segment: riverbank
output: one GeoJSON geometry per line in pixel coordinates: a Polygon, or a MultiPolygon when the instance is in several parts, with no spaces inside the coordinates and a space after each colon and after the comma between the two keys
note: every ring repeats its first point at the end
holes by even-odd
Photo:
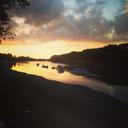
{"type": "Polygon", "coordinates": [[[126,44],[112,45],[110,45],[100,48],[86,49],[82,51],[78,52],[72,52],[64,54],[59,55],[55,55],[50,58],[51,61],[53,62],[62,63],[66,63],[70,65],[70,66],[74,66],[74,65],[86,68],[87,69],[92,73],[94,74],[101,75],[108,77],[116,77],[120,78],[121,77],[123,78],[127,76],[128,72],[128,67],[127,69],[128,61],[128,43],[124,43],[126,44]]]}
{"type": "Polygon", "coordinates": [[[128,126],[127,122],[128,112],[128,105],[121,102],[115,99],[110,96],[104,94],[84,87],[69,85],[64,84],[44,79],[44,78],[26,74],[9,70],[1,70],[0,75],[0,100],[1,104],[0,109],[0,122],[8,128],[39,128],[41,127],[46,128],[104,128],[109,128],[126,127],[128,126]]]}
{"type": "MultiPolygon", "coordinates": [[[[91,78],[95,78],[105,82],[109,84],[116,85],[123,85],[127,86],[128,84],[128,78],[127,80],[128,71],[127,64],[128,66],[128,61],[113,62],[103,61],[76,61],[78,60],[74,61],[75,60],[71,61],[68,61],[68,60],[64,62],[58,61],[53,61],[53,63],[59,63],[67,65],[72,68],[75,67],[88,69],[86,70],[90,72],[88,73],[84,72],[82,73],[77,73],[73,72],[73,74],[78,75],[87,76],[91,78]]],[[[72,73],[71,70],[68,70],[68,71],[72,73]]]]}

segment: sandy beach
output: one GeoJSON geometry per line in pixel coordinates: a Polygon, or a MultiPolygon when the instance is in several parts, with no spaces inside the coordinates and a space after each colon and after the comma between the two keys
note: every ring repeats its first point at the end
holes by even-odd
{"type": "Polygon", "coordinates": [[[121,102],[109,96],[99,92],[89,89],[85,87],[69,85],[64,84],[44,79],[44,78],[26,74],[9,70],[4,70],[0,72],[0,100],[1,104],[0,109],[0,121],[2,125],[8,128],[66,128],[108,128],[127,127],[128,115],[128,105],[121,102]]]}

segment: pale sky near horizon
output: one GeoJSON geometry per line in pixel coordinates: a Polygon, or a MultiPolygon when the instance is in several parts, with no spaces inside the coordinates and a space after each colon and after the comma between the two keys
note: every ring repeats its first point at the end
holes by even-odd
{"type": "Polygon", "coordinates": [[[60,54],[67,53],[73,51],[81,51],[84,49],[102,47],[110,43],[114,44],[121,43],[128,43],[128,0],[51,0],[31,0],[30,4],[31,4],[29,8],[24,10],[20,10],[18,13],[13,11],[11,15],[13,29],[17,36],[14,40],[8,40],[2,41],[2,44],[0,44],[0,53],[11,53],[17,56],[28,56],[36,58],[48,58],[56,54],[60,54]]]}

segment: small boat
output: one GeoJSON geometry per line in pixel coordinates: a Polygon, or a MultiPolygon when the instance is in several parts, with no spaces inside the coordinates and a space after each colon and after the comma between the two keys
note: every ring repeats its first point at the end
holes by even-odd
{"type": "Polygon", "coordinates": [[[64,67],[62,65],[58,65],[56,68],[56,69],[58,72],[59,73],[64,73],[64,67]]]}
{"type": "Polygon", "coordinates": [[[55,67],[51,67],[51,69],[57,69],[55,67]]]}
{"type": "Polygon", "coordinates": [[[62,65],[57,65],[57,68],[62,69],[64,69],[64,66],[62,65]]]}
{"type": "Polygon", "coordinates": [[[78,74],[89,74],[89,71],[85,68],[72,68],[74,69],[70,70],[71,73],[78,74]]]}
{"type": "Polygon", "coordinates": [[[48,66],[45,66],[45,68],[48,68],[48,66]]]}
{"type": "Polygon", "coordinates": [[[45,65],[42,65],[43,68],[45,68],[45,65]]]}
{"type": "Polygon", "coordinates": [[[48,68],[48,66],[42,65],[43,68],[48,68]]]}
{"type": "Polygon", "coordinates": [[[39,66],[39,63],[37,63],[36,66],[39,66]]]}

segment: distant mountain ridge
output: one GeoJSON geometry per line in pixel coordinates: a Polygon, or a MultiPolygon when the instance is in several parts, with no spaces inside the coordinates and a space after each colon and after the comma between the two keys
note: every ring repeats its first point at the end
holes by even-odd
{"type": "Polygon", "coordinates": [[[55,55],[50,58],[51,61],[58,62],[64,62],[77,60],[78,61],[128,61],[128,43],[124,43],[126,44],[114,45],[109,45],[101,48],[87,49],[80,52],[73,52],[65,54],[59,55],[55,55]]]}

